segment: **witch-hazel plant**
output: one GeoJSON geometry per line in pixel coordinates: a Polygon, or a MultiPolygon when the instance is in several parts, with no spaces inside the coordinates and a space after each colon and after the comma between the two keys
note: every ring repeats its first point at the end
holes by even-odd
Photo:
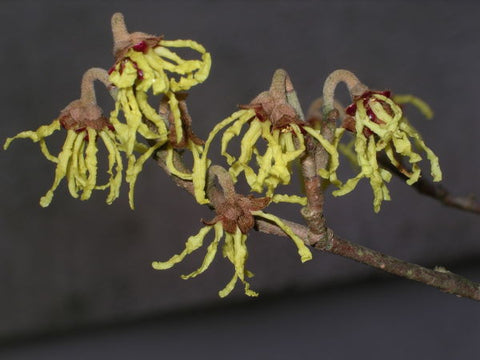
{"type": "Polygon", "coordinates": [[[118,197],[122,180],[122,174],[123,166],[114,128],[107,118],[102,115],[102,110],[97,104],[93,84],[94,80],[100,80],[106,87],[110,89],[107,72],[99,68],[91,68],[83,75],[80,99],[74,101],[62,110],[58,118],[48,125],[41,126],[35,131],[24,131],[11,138],[7,139],[4,145],[5,151],[14,139],[27,138],[39,143],[42,152],[48,160],[56,163],[55,177],[52,186],[40,200],[40,206],[47,207],[51,202],[55,191],[62,179],[66,177],[70,194],[75,198],[86,200],[90,198],[93,190],[110,189],[106,201],[109,205],[118,197]],[[97,138],[101,138],[108,153],[108,169],[109,179],[105,185],[97,185],[97,138]],[[62,128],[66,129],[66,138],[61,151],[57,156],[52,155],[48,149],[45,139],[62,128]]]}
{"type": "MultiPolygon", "coordinates": [[[[125,179],[130,186],[129,201],[132,208],[135,182],[145,162],[152,158],[177,185],[195,197],[198,203],[207,205],[216,215],[195,234],[187,239],[184,250],[165,261],[153,261],[152,268],[160,270],[171,268],[202,247],[208,236],[213,235],[200,268],[182,277],[194,278],[208,269],[220,250],[233,266],[233,276],[218,294],[222,297],[228,296],[239,282],[247,296],[258,296],[250,287],[249,278],[253,275],[246,267],[250,250],[246,243],[252,230],[289,238],[293,243],[302,262],[312,259],[310,248],[342,256],[384,271],[438,288],[443,291],[480,301],[480,285],[440,268],[430,269],[403,261],[344,239],[328,226],[325,209],[325,191],[330,183],[337,187],[333,195],[344,195],[353,190],[362,178],[369,179],[374,195],[374,210],[378,212],[383,201],[390,198],[387,183],[392,175],[399,176],[421,193],[437,199],[445,205],[480,214],[480,204],[472,198],[454,196],[441,186],[423,178],[419,164],[424,153],[429,161],[433,180],[438,182],[442,176],[437,157],[406,118],[400,105],[411,103],[427,117],[431,117],[431,111],[425,103],[413,96],[392,96],[389,92],[373,91],[359,81],[350,71],[336,70],[325,80],[322,97],[312,103],[305,119],[290,78],[284,70],[276,70],[269,90],[261,93],[249,103],[216,125],[204,142],[194,134],[190,115],[187,106],[187,90],[205,80],[209,72],[211,60],[203,46],[191,40],[166,40],[161,37],[138,32],[128,33],[122,14],[117,13],[112,16],[115,61],[109,72],[101,69],[89,69],[82,79],[81,98],[70,103],[51,124],[42,126],[35,131],[24,131],[6,141],[5,149],[17,138],[27,138],[38,143],[45,157],[56,164],[54,183],[40,201],[41,206],[48,206],[58,185],[65,177],[72,196],[85,200],[90,198],[95,190],[110,190],[106,200],[109,204],[119,196],[123,173],[123,152],[128,160],[125,179]],[[273,202],[301,203],[302,223],[283,219],[264,211],[273,202]],[[93,86],[94,79],[103,82],[116,102],[109,119],[104,117],[96,102],[93,86]],[[357,166],[358,174],[343,184],[337,176],[339,157],[337,150],[346,154],[348,159],[357,166]],[[98,145],[102,141],[108,154],[107,183],[98,185],[98,145]],[[58,155],[52,155],[47,147],[46,138],[64,127],[67,139],[58,155]],[[344,110],[333,94],[339,82],[345,82],[354,102],[344,110]],[[290,184],[296,170],[303,186],[301,191],[288,195],[279,193],[280,186],[290,184]],[[215,139],[219,142],[221,153],[229,168],[212,164],[215,139]],[[182,48],[186,54],[197,53],[198,59],[184,59],[183,53],[173,51],[182,48]],[[185,162],[185,155],[193,155],[193,164],[189,167],[185,162]],[[353,139],[349,147],[340,143],[348,136],[353,139]],[[248,184],[247,193],[237,193],[236,189],[248,184]],[[260,194],[254,197],[249,191],[260,194]]],[[[276,256],[272,247],[269,256],[276,256]]]]}

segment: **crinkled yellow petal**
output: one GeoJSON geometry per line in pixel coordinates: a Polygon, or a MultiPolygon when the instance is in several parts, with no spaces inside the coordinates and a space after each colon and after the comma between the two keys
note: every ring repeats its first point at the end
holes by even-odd
{"type": "Polygon", "coordinates": [[[152,267],[156,270],[163,270],[168,269],[180,262],[188,255],[200,248],[203,244],[204,238],[213,227],[214,226],[206,226],[201,228],[199,232],[195,235],[189,237],[185,245],[185,249],[179,254],[173,256],[168,260],[164,262],[156,261],[152,262],[152,267]]]}
{"type": "Polygon", "coordinates": [[[210,55],[201,44],[191,40],[162,40],[159,46],[154,49],[155,53],[162,55],[171,60],[177,63],[176,67],[171,71],[181,74],[189,74],[186,76],[181,76],[178,81],[174,79],[170,79],[170,84],[172,91],[178,91],[187,90],[193,86],[202,82],[208,77],[211,65],[211,57],[210,55]],[[190,48],[200,53],[202,60],[184,60],[164,47],[185,47],[190,48]]]}
{"type": "Polygon", "coordinates": [[[332,195],[336,197],[345,195],[349,193],[355,189],[359,181],[364,177],[364,173],[360,172],[357,176],[348,180],[338,189],[332,192],[332,195]]]}
{"type": "Polygon", "coordinates": [[[325,149],[330,156],[330,164],[328,169],[319,169],[319,174],[322,178],[327,179],[333,184],[340,185],[340,182],[337,177],[336,172],[339,166],[339,155],[337,149],[338,143],[343,131],[336,132],[335,140],[333,144],[331,143],[320,134],[320,132],[308,126],[304,126],[304,130],[315,139],[319,142],[321,146],[325,149]]]}
{"type": "Polygon", "coordinates": [[[299,204],[305,206],[307,205],[307,199],[308,198],[295,195],[278,194],[274,194],[272,197],[271,201],[275,203],[282,203],[280,202],[287,203],[294,203],[299,204]]]}
{"type": "Polygon", "coordinates": [[[119,89],[115,106],[115,109],[111,112],[110,120],[114,126],[118,138],[125,147],[125,151],[128,155],[132,154],[136,138],[136,132],[142,121],[142,115],[132,88],[126,88],[124,89],[119,89]],[[126,124],[121,123],[118,119],[120,108],[123,112],[126,120],[126,124]]]}
{"type": "Polygon", "coordinates": [[[227,296],[231,293],[235,286],[238,279],[238,276],[235,272],[232,278],[223,289],[218,292],[219,297],[223,298],[227,296]]]}
{"type": "Polygon", "coordinates": [[[67,168],[67,182],[69,191],[72,197],[78,198],[78,188],[77,183],[80,187],[84,187],[87,179],[86,178],[79,168],[79,160],[82,159],[83,161],[83,148],[85,136],[82,132],[76,136],[76,137],[72,147],[72,154],[71,159],[67,168]]]}
{"type": "Polygon", "coordinates": [[[407,122],[402,122],[400,125],[401,130],[405,131],[409,136],[415,139],[417,147],[421,149],[426,153],[429,160],[431,164],[431,174],[435,182],[442,181],[442,171],[441,171],[438,158],[429,147],[427,147],[422,138],[420,134],[407,122]]]}
{"type": "Polygon", "coordinates": [[[131,56],[136,63],[138,67],[142,72],[142,78],[137,79],[135,87],[136,91],[141,92],[146,92],[151,89],[154,95],[167,92],[170,88],[168,76],[165,72],[169,64],[156,54],[153,50],[149,49],[145,55],[141,52],[137,52],[132,49],[133,56],[131,56]]]}
{"type": "Polygon", "coordinates": [[[41,151],[46,158],[50,161],[56,163],[58,162],[58,158],[50,153],[46,144],[45,139],[41,139],[40,141],[39,139],[39,144],[41,151]]]}
{"type": "MultiPolygon", "coordinates": [[[[235,121],[233,125],[228,128],[224,133],[221,140],[221,154],[226,157],[228,165],[231,165],[236,159],[234,157],[227,153],[227,147],[232,138],[239,135],[244,124],[245,124],[251,119],[255,116],[255,112],[250,109],[248,110],[240,110],[231,115],[230,117],[222,121],[221,123],[225,122],[230,119],[233,121],[228,121],[228,123],[235,121]]],[[[245,143],[245,146],[254,146],[254,143],[245,143]]],[[[251,122],[254,123],[255,121],[251,122]]]]}
{"type": "MultiPolygon", "coordinates": [[[[386,141],[385,139],[392,136],[394,130],[389,129],[388,125],[398,123],[398,117],[402,115],[394,110],[394,117],[392,117],[384,111],[383,107],[374,109],[376,116],[386,123],[385,129],[375,127],[379,124],[374,124],[368,117],[362,101],[357,101],[357,107],[355,128],[356,132],[355,136],[355,151],[357,155],[357,160],[361,170],[359,174],[345,183],[337,190],[332,193],[335,196],[345,195],[354,189],[361,178],[366,177],[370,180],[370,183],[374,196],[373,204],[375,213],[379,211],[382,200],[390,200],[390,195],[385,183],[390,181],[391,175],[387,170],[379,168],[377,160],[377,153],[380,148],[387,148],[390,140],[386,141]],[[364,137],[363,130],[365,126],[374,132],[379,136],[379,141],[377,144],[374,136],[364,137]],[[385,140],[381,147],[378,143],[385,140]]],[[[380,104],[374,101],[370,105],[372,108],[380,104]]],[[[381,100],[388,99],[383,96],[381,100]]]]}
{"type": "MultiPolygon", "coordinates": [[[[381,103],[373,100],[375,99],[370,99],[369,104],[371,109],[375,115],[378,119],[384,122],[384,124],[378,124],[372,121],[368,117],[368,121],[364,124],[371,130],[379,135],[384,142],[387,142],[392,135],[394,131],[398,129],[398,125],[403,115],[403,113],[399,106],[395,104],[392,100],[386,97],[381,95],[377,95],[376,98],[389,105],[390,108],[393,112],[393,116],[385,110],[381,103]]],[[[363,102],[361,106],[363,108],[363,102]]]]}
{"type": "Polygon", "coordinates": [[[75,142],[73,149],[73,156],[76,161],[76,171],[74,174],[74,178],[78,183],[81,187],[85,186],[87,179],[87,168],[84,155],[85,147],[85,138],[83,134],[79,135],[75,142]],[[78,141],[78,149],[76,146],[78,141]]]}
{"type": "Polygon", "coordinates": [[[252,211],[252,214],[271,221],[281,228],[293,241],[297,247],[302,263],[312,259],[312,255],[311,252],[300,237],[299,237],[282,221],[277,217],[271,214],[267,214],[260,210],[256,211],[252,211]]]}
{"type": "Polygon", "coordinates": [[[292,153],[285,153],[282,148],[280,138],[282,135],[279,129],[276,129],[271,132],[270,127],[268,123],[262,123],[262,136],[267,142],[267,149],[264,155],[262,156],[257,155],[257,162],[259,166],[258,174],[255,183],[250,185],[253,191],[262,192],[265,185],[269,190],[267,195],[271,197],[271,193],[280,183],[285,184],[289,184],[291,177],[289,167],[289,162],[293,160],[300,155],[304,151],[301,149],[292,153]]]}
{"type": "Polygon", "coordinates": [[[103,141],[108,152],[108,163],[109,163],[107,172],[110,176],[109,180],[107,184],[110,189],[110,191],[106,201],[110,205],[115,199],[119,197],[121,185],[122,178],[123,164],[121,156],[117,146],[115,145],[115,141],[114,134],[109,130],[101,130],[99,134],[103,141]],[[115,175],[113,172],[113,168],[116,163],[115,175]]]}
{"type": "Polygon", "coordinates": [[[207,170],[210,162],[208,158],[208,154],[209,148],[216,135],[223,129],[227,126],[238,119],[244,112],[244,109],[236,112],[229,117],[223,120],[214,127],[214,128],[209,134],[204,146],[203,151],[201,155],[198,159],[195,159],[196,154],[194,152],[193,182],[196,201],[200,204],[208,204],[209,202],[205,195],[205,191],[207,170]]]}
{"type": "Polygon", "coordinates": [[[207,249],[207,252],[204,258],[202,265],[195,271],[187,275],[181,275],[182,279],[187,279],[195,277],[200,274],[204,272],[210,265],[214,259],[217,252],[218,246],[220,241],[223,236],[223,227],[221,223],[222,222],[218,222],[213,225],[215,231],[215,235],[214,239],[207,249]]]}
{"type": "Polygon", "coordinates": [[[185,60],[180,57],[175,53],[163,46],[157,48],[156,53],[165,59],[167,59],[170,61],[164,61],[164,67],[167,71],[176,73],[182,75],[189,75],[200,68],[202,65],[202,61],[198,60],[185,60]]]}
{"type": "Polygon", "coordinates": [[[175,94],[171,92],[169,92],[166,94],[169,99],[169,104],[170,110],[173,116],[177,143],[180,143],[182,139],[183,135],[182,123],[180,110],[179,108],[178,101],[176,98],[175,94]]]}
{"type": "Polygon", "coordinates": [[[370,165],[371,171],[369,175],[370,181],[371,186],[373,191],[374,197],[373,203],[375,212],[379,212],[382,200],[390,200],[389,191],[384,183],[384,179],[381,174],[377,161],[376,154],[376,147],[374,137],[369,137],[367,153],[368,159],[370,165]]]}
{"type": "MultiPolygon", "coordinates": [[[[248,165],[252,157],[256,142],[261,135],[261,122],[255,118],[250,123],[249,129],[245,133],[241,141],[241,152],[239,158],[237,160],[226,152],[226,147],[231,138],[239,134],[245,121],[238,121],[224,133],[224,137],[230,137],[226,139],[225,146],[222,146],[222,155],[227,156],[227,161],[231,166],[229,171],[235,180],[239,173],[247,169],[252,170],[248,165]]],[[[248,119],[246,116],[243,120],[248,119]]]]}
{"type": "MultiPolygon", "coordinates": [[[[387,129],[385,124],[380,125],[370,120],[369,116],[367,114],[363,101],[357,101],[357,110],[355,115],[356,125],[361,125],[362,127],[366,127],[377,135],[382,139],[388,136],[389,130],[387,129]]],[[[387,113],[387,117],[383,117],[381,120],[387,123],[391,122],[391,118],[387,113]]],[[[370,104],[372,109],[377,104],[373,103],[374,104],[370,104]]]]}
{"type": "Polygon", "coordinates": [[[123,70],[121,63],[116,64],[114,69],[109,76],[110,82],[120,89],[125,88],[131,87],[134,85],[138,75],[137,69],[134,66],[131,61],[123,61],[123,70]],[[119,70],[122,69],[122,71],[119,70]]]}
{"type": "Polygon", "coordinates": [[[237,274],[240,280],[244,281],[245,269],[245,264],[248,257],[248,253],[247,249],[246,244],[247,235],[242,233],[237,226],[235,234],[233,234],[234,252],[233,263],[237,274]]]}
{"type": "Polygon", "coordinates": [[[209,200],[205,198],[205,190],[207,174],[207,170],[209,166],[211,161],[206,157],[206,146],[203,150],[200,146],[192,143],[191,149],[193,158],[192,180],[194,188],[194,193],[196,201],[200,204],[208,204],[209,200]],[[201,156],[203,153],[205,156],[201,156]],[[203,152],[199,151],[202,150],[203,152]]]}
{"type": "Polygon", "coordinates": [[[169,91],[169,82],[168,77],[164,72],[167,63],[150,49],[148,50],[146,54],[130,49],[130,58],[134,61],[137,68],[142,71],[142,76],[137,78],[135,85],[135,90],[138,92],[145,92],[152,89],[154,95],[155,95],[169,91]]]}
{"type": "Polygon", "coordinates": [[[54,132],[60,129],[60,123],[58,119],[55,119],[51,124],[47,125],[40,126],[36,131],[24,131],[11,138],[7,138],[3,146],[4,150],[7,150],[13,140],[21,138],[28,138],[35,142],[40,142],[40,147],[42,152],[47,159],[51,161],[56,163],[58,161],[57,157],[51,155],[44,141],[44,138],[50,136],[54,132]]]}
{"type": "Polygon", "coordinates": [[[55,176],[53,184],[51,188],[47,192],[40,200],[40,204],[42,207],[46,207],[50,204],[53,197],[54,190],[57,188],[60,182],[65,176],[67,172],[68,165],[72,155],[72,148],[75,140],[78,134],[72,130],[68,130],[66,139],[61,152],[58,157],[58,161],[55,172],[55,176]]]}
{"type": "Polygon", "coordinates": [[[259,295],[250,289],[250,286],[245,279],[245,275],[252,278],[253,274],[245,269],[244,265],[246,258],[246,246],[245,248],[246,235],[242,234],[237,227],[237,233],[235,234],[225,233],[225,242],[223,248],[222,247],[223,256],[229,259],[235,267],[235,274],[227,285],[219,292],[219,296],[223,298],[224,297],[231,293],[236,284],[237,280],[240,279],[244,285],[245,289],[245,295],[254,297],[259,295]],[[235,240],[236,235],[237,239],[235,240]],[[240,235],[236,234],[240,233],[240,235]]]}
{"type": "Polygon", "coordinates": [[[155,124],[158,133],[157,137],[165,136],[166,138],[168,131],[164,120],[156,110],[149,105],[147,100],[148,96],[146,92],[142,92],[138,91],[136,94],[136,99],[139,107],[144,116],[155,124]]]}
{"type": "Polygon", "coordinates": [[[85,160],[88,173],[87,181],[81,196],[81,200],[85,200],[89,199],[96,184],[97,172],[97,158],[96,154],[98,150],[96,144],[96,137],[97,133],[95,129],[87,128],[88,139],[88,143],[86,149],[85,155],[85,160]]]}
{"type": "Polygon", "coordinates": [[[286,132],[281,134],[283,135],[279,137],[281,147],[286,153],[290,153],[296,150],[295,145],[293,141],[293,136],[291,132],[286,132]]]}
{"type": "Polygon", "coordinates": [[[134,208],[134,189],[135,185],[138,175],[141,171],[145,162],[151,157],[155,150],[159,148],[163,144],[160,142],[151,147],[136,160],[133,154],[129,156],[128,161],[128,166],[126,172],[126,181],[129,185],[129,204],[132,210],[134,208]]]}
{"type": "Polygon", "coordinates": [[[273,158],[274,158],[275,145],[271,146],[268,146],[263,156],[257,155],[256,158],[259,168],[257,176],[253,177],[247,178],[247,181],[252,190],[253,191],[261,193],[265,185],[266,179],[271,170],[273,158]]]}
{"type": "MultiPolygon", "coordinates": [[[[257,297],[259,294],[256,292],[250,289],[250,285],[246,280],[242,281],[244,285],[244,293],[248,296],[253,297],[257,297]]],[[[253,275],[253,274],[247,271],[246,270],[246,274],[250,277],[254,276],[253,275]]]]}
{"type": "Polygon", "coordinates": [[[336,190],[331,193],[335,196],[341,196],[346,194],[354,190],[360,179],[364,177],[368,177],[372,172],[372,168],[367,155],[367,138],[363,134],[363,125],[357,121],[356,124],[356,135],[355,140],[354,147],[357,157],[357,162],[361,170],[359,174],[353,178],[350,179],[336,190]]]}
{"type": "MultiPolygon", "coordinates": [[[[288,163],[300,157],[305,151],[305,141],[300,129],[298,125],[293,123],[289,125],[293,130],[296,138],[298,141],[298,148],[294,145],[292,139],[290,142],[293,148],[291,151],[289,148],[282,148],[283,152],[286,154],[285,159],[288,163]]],[[[286,137],[291,139],[294,136],[289,132],[285,133],[280,131],[279,139],[286,137]]]]}
{"type": "MultiPolygon", "coordinates": [[[[218,293],[221,298],[223,298],[229,295],[234,288],[238,279],[238,275],[235,273],[229,283],[218,293]]],[[[247,281],[243,281],[244,285],[244,291],[247,296],[253,297],[257,297],[259,294],[256,292],[250,289],[250,285],[247,281]]],[[[247,271],[247,275],[252,276],[254,275],[247,271]]]]}
{"type": "Polygon", "coordinates": [[[407,104],[409,103],[416,107],[427,119],[431,119],[434,115],[433,111],[428,104],[421,99],[413,95],[409,94],[399,94],[393,96],[393,101],[398,104],[407,104]]]}
{"type": "Polygon", "coordinates": [[[184,180],[192,180],[193,178],[193,174],[191,173],[186,173],[181,171],[176,168],[173,160],[175,149],[170,145],[168,145],[167,148],[166,165],[171,174],[180,178],[184,180]]]}

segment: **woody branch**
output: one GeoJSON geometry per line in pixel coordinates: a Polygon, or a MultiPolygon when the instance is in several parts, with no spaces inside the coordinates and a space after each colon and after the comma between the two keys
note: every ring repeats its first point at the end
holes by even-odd
{"type": "MultiPolygon", "coordinates": [[[[439,269],[429,269],[416,264],[410,263],[357,244],[341,238],[331,229],[326,226],[323,211],[323,197],[322,182],[318,175],[318,166],[326,166],[328,159],[328,154],[311,141],[307,141],[306,153],[301,160],[307,200],[307,204],[302,210],[302,214],[307,222],[307,226],[282,219],[305,244],[319,251],[332,253],[398,276],[419,282],[436,288],[447,293],[480,301],[480,284],[469,280],[453,273],[439,269]]],[[[346,82],[349,89],[356,93],[362,92],[367,88],[355,78],[349,77],[349,73],[345,71],[336,72],[327,81],[324,101],[322,110],[328,126],[322,126],[327,138],[331,137],[328,133],[330,127],[338,119],[338,113],[335,109],[333,100],[325,101],[329,97],[333,98],[335,89],[339,82],[346,82]]],[[[476,202],[470,199],[466,201],[451,197],[446,190],[439,192],[438,187],[425,180],[416,187],[421,193],[437,198],[447,205],[470,211],[474,211],[480,207],[476,202]]],[[[294,90],[287,73],[277,71],[275,84],[282,84],[288,103],[294,107],[299,116],[303,121],[303,115],[294,90]]],[[[159,150],[156,155],[156,161],[171,177],[179,187],[194,195],[194,191],[191,181],[181,179],[170,174],[165,160],[166,156],[163,150],[159,150]]],[[[287,236],[283,230],[275,224],[263,219],[256,219],[255,229],[263,233],[281,236],[287,236]]],[[[217,185],[209,182],[210,194],[221,193],[222,189],[215,189],[217,185]]],[[[180,155],[175,158],[176,166],[181,169],[186,169],[180,155]]],[[[401,177],[398,171],[393,173],[401,177]]]]}

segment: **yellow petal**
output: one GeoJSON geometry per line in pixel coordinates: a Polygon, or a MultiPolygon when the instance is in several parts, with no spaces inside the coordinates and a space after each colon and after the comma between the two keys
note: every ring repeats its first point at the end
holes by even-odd
{"type": "MultiPolygon", "coordinates": [[[[51,135],[55,131],[60,129],[60,123],[58,119],[55,119],[51,124],[47,125],[40,126],[36,131],[24,131],[20,133],[13,137],[7,139],[4,144],[4,150],[7,150],[13,140],[20,138],[30,138],[34,142],[38,142],[51,135]]],[[[50,157],[45,154],[48,159],[50,157]]]]}
{"type": "Polygon", "coordinates": [[[223,236],[223,225],[219,222],[213,225],[215,231],[215,235],[214,239],[207,249],[207,252],[204,258],[202,265],[195,271],[187,275],[181,275],[182,279],[187,279],[195,277],[200,274],[204,272],[210,265],[214,259],[217,252],[218,246],[220,241],[223,236]]]}
{"type": "Polygon", "coordinates": [[[110,187],[110,191],[106,201],[110,205],[115,199],[119,197],[120,190],[122,178],[123,164],[119,150],[115,143],[114,136],[109,130],[102,130],[99,134],[103,141],[108,152],[108,163],[109,163],[107,172],[110,176],[107,186],[110,187]],[[114,176],[113,169],[116,163],[115,175],[114,176]]]}
{"type": "Polygon", "coordinates": [[[135,185],[138,175],[141,171],[145,162],[150,158],[155,150],[163,144],[161,143],[157,143],[149,148],[148,150],[137,159],[135,159],[134,155],[130,155],[128,162],[128,165],[126,173],[126,180],[129,185],[129,203],[132,210],[134,209],[134,189],[135,185]]]}
{"type": "Polygon", "coordinates": [[[156,270],[163,270],[168,269],[180,262],[188,255],[198,249],[203,245],[203,241],[205,237],[212,228],[214,226],[206,226],[201,228],[199,232],[195,235],[189,237],[185,245],[185,249],[179,254],[175,255],[168,260],[164,262],[156,261],[152,262],[152,267],[156,270]]]}
{"type": "MultiPolygon", "coordinates": [[[[221,154],[226,157],[227,161],[230,165],[235,161],[235,157],[228,154],[226,150],[229,143],[234,136],[238,136],[244,124],[248,122],[255,114],[253,110],[240,110],[231,115],[230,117],[222,121],[221,123],[225,122],[227,124],[231,122],[235,121],[233,125],[228,128],[224,133],[222,137],[221,144],[221,154]]],[[[244,145],[254,146],[250,143],[244,145]]]]}
{"type": "Polygon", "coordinates": [[[297,247],[302,263],[312,259],[312,255],[311,252],[300,237],[299,237],[282,221],[277,217],[271,214],[264,213],[264,212],[259,210],[257,211],[252,211],[252,214],[271,221],[281,228],[293,241],[297,247]]]}
{"type": "Polygon", "coordinates": [[[72,130],[68,130],[66,140],[64,144],[61,152],[58,157],[58,161],[57,166],[55,172],[55,176],[53,184],[51,188],[47,192],[40,200],[40,205],[43,207],[47,207],[50,203],[53,197],[54,190],[57,188],[60,182],[65,176],[67,172],[68,165],[72,155],[72,150],[73,144],[78,134],[77,134],[72,130]]]}
{"type": "Polygon", "coordinates": [[[237,274],[240,280],[244,281],[245,269],[245,264],[248,257],[248,253],[246,243],[247,236],[241,232],[238,226],[235,233],[233,236],[234,252],[233,263],[237,274]]]}
{"type": "Polygon", "coordinates": [[[416,107],[427,119],[432,119],[434,114],[433,111],[428,104],[421,99],[417,97],[410,94],[398,94],[393,96],[393,101],[398,104],[405,104],[409,103],[416,107]]]}
{"type": "Polygon", "coordinates": [[[275,203],[281,203],[279,202],[290,203],[294,203],[299,204],[305,206],[307,205],[307,199],[308,198],[295,195],[278,194],[274,194],[271,200],[271,201],[275,203]]]}
{"type": "Polygon", "coordinates": [[[81,198],[81,200],[86,200],[90,198],[92,192],[95,187],[96,183],[97,171],[97,157],[96,155],[98,150],[96,144],[96,137],[97,133],[95,129],[87,128],[88,138],[87,149],[86,147],[85,158],[86,166],[88,171],[88,175],[87,182],[83,191],[81,198]]]}
{"type": "Polygon", "coordinates": [[[78,198],[78,188],[77,183],[80,187],[84,187],[87,179],[83,175],[79,168],[79,159],[83,159],[83,148],[85,135],[81,132],[76,138],[72,147],[72,155],[71,160],[67,169],[67,182],[69,191],[72,197],[78,198]]]}

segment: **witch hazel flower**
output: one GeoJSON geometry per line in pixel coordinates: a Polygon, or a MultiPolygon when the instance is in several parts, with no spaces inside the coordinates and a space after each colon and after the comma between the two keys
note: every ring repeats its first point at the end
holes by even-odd
{"type": "MultiPolygon", "coordinates": [[[[305,137],[308,133],[322,145],[332,157],[330,170],[325,170],[327,176],[334,171],[338,165],[338,154],[334,145],[329,143],[318,131],[312,128],[302,120],[296,109],[288,102],[288,97],[293,91],[293,86],[288,75],[284,70],[280,69],[275,72],[270,90],[261,93],[248,104],[240,106],[241,109],[219,123],[212,131],[207,139],[202,157],[206,163],[207,153],[211,142],[220,131],[224,130],[221,141],[221,152],[230,166],[229,170],[235,181],[242,172],[252,191],[265,194],[275,202],[290,202],[305,205],[307,200],[301,196],[280,194],[275,193],[278,186],[289,184],[291,180],[291,163],[300,158],[305,151],[305,137]],[[240,147],[240,154],[237,158],[228,151],[228,145],[234,137],[239,136],[245,126],[249,126],[242,136],[240,147]],[[266,144],[266,150],[262,153],[259,142],[263,140],[266,144]]],[[[203,185],[198,183],[199,196],[203,185]]]]}
{"type": "Polygon", "coordinates": [[[72,102],[63,109],[58,118],[48,125],[41,126],[35,131],[24,131],[11,138],[7,139],[4,145],[4,149],[8,148],[13,140],[21,138],[27,138],[39,143],[42,152],[46,158],[56,164],[55,176],[52,186],[40,200],[40,206],[47,207],[51,202],[55,191],[63,178],[67,179],[69,191],[72,197],[86,200],[90,198],[93,190],[110,190],[106,202],[110,205],[119,195],[123,166],[114,128],[107,118],[102,115],[102,110],[97,104],[93,84],[94,80],[100,80],[109,88],[108,75],[105,70],[97,68],[90,68],[83,76],[81,90],[81,98],[72,102]],[[105,185],[97,185],[97,142],[100,137],[108,153],[108,169],[109,179],[105,185]],[[61,151],[57,156],[52,155],[48,149],[45,139],[62,128],[66,130],[66,138],[61,151]]]}
{"type": "MultiPolygon", "coordinates": [[[[391,200],[386,184],[391,180],[391,173],[378,164],[377,157],[379,152],[384,151],[392,165],[405,175],[407,184],[411,185],[418,181],[421,175],[421,169],[418,164],[422,159],[417,150],[424,151],[431,165],[431,174],[435,182],[442,180],[442,174],[437,157],[430,148],[426,146],[421,136],[409,123],[399,105],[393,100],[389,91],[382,92],[367,90],[360,96],[354,97],[354,102],[345,109],[347,116],[342,124],[344,128],[355,134],[354,147],[356,158],[360,171],[354,178],[350,179],[337,190],[333,192],[333,196],[340,196],[348,193],[355,188],[361,178],[369,178],[374,195],[373,203],[375,212],[379,212],[382,200],[391,200]],[[409,161],[410,169],[405,168],[402,162],[403,158],[409,161]]],[[[415,97],[398,98],[406,102],[410,101],[416,104],[421,104],[420,110],[425,111],[425,104],[415,97]]]]}
{"type": "Polygon", "coordinates": [[[136,133],[147,139],[152,139],[162,143],[167,142],[168,130],[165,124],[166,120],[148,103],[148,93],[155,95],[164,94],[168,99],[169,105],[174,118],[177,143],[182,140],[182,128],[181,115],[176,94],[181,91],[185,91],[202,82],[208,77],[212,59],[203,46],[191,40],[164,40],[162,36],[155,36],[140,32],[128,33],[123,15],[119,13],[115,13],[112,18],[112,29],[114,40],[114,49],[115,63],[109,71],[111,83],[118,89],[115,109],[111,114],[111,120],[125,145],[127,156],[132,153],[136,144],[136,133]],[[188,48],[198,52],[201,56],[201,60],[184,60],[171,49],[188,48]],[[124,122],[119,119],[120,113],[125,117],[124,122]]]}
{"type": "Polygon", "coordinates": [[[197,234],[189,237],[185,245],[185,249],[179,254],[175,255],[166,261],[154,261],[151,266],[157,270],[165,270],[184,260],[186,256],[202,247],[205,239],[213,228],[214,237],[208,248],[202,264],[198,269],[187,275],[182,275],[182,279],[190,279],[204,272],[211,264],[221,246],[223,257],[228,259],[234,265],[234,274],[232,278],[223,289],[219,291],[219,296],[224,297],[231,293],[239,280],[244,286],[244,291],[247,296],[259,296],[256,292],[250,289],[250,283],[246,280],[254,275],[244,267],[248,258],[247,240],[249,231],[254,227],[256,219],[265,219],[279,226],[293,241],[296,246],[302,262],[309,261],[312,257],[311,252],[301,239],[282,221],[278,217],[261,211],[271,202],[269,197],[257,198],[252,195],[246,196],[235,193],[232,176],[224,169],[218,166],[213,166],[209,169],[211,174],[217,177],[222,191],[212,191],[210,195],[211,201],[215,209],[216,215],[211,221],[203,221],[205,225],[197,234]],[[223,245],[220,244],[223,238],[223,245]]]}

